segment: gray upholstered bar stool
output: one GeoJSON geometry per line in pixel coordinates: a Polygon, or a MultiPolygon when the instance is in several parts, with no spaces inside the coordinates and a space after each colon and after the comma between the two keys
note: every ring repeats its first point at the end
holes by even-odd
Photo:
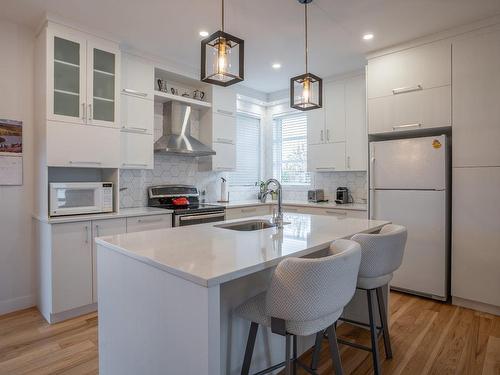
{"type": "Polygon", "coordinates": [[[297,336],[307,336],[326,330],[329,334],[330,348],[336,374],[342,374],[342,370],[335,332],[333,326],[342,313],[344,307],[351,299],[354,294],[361,256],[361,249],[358,243],[348,240],[337,240],[332,245],[336,254],[320,258],[287,258],[280,262],[273,273],[268,290],[252,298],[241,305],[235,311],[237,315],[251,322],[241,374],[248,374],[259,324],[270,328],[273,333],[285,336],[286,352],[284,356],[284,361],[258,373],[267,373],[284,366],[287,375],[298,365],[306,369],[309,369],[297,360],[297,336]],[[293,355],[290,359],[290,348],[293,339],[293,355]]]}
{"type": "MultiPolygon", "coordinates": [[[[372,345],[368,347],[339,338],[337,342],[372,352],[374,374],[381,374],[378,347],[379,331],[383,336],[386,358],[392,358],[392,353],[386,311],[383,298],[383,289],[391,280],[394,272],[399,268],[402,262],[407,236],[407,229],[400,225],[389,224],[384,226],[378,234],[356,234],[351,239],[361,245],[362,256],[356,288],[367,291],[367,300],[369,320],[369,324],[342,318],[338,320],[369,327],[372,345]],[[374,311],[372,302],[376,297],[381,326],[376,326],[374,311]]],[[[312,368],[316,367],[320,348],[321,338],[317,337],[317,343],[313,355],[312,368]]]]}

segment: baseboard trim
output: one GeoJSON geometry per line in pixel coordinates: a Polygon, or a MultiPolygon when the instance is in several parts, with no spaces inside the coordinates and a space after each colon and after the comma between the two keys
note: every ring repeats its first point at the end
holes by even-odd
{"type": "Polygon", "coordinates": [[[452,304],[455,305],[487,313],[495,315],[500,316],[500,307],[480,302],[470,300],[457,297],[452,297],[452,304]]]}
{"type": "Polygon", "coordinates": [[[35,295],[28,295],[11,299],[5,300],[0,301],[0,315],[6,314],[20,310],[32,307],[36,305],[36,299],[35,295]]]}
{"type": "Polygon", "coordinates": [[[93,312],[97,311],[97,303],[87,305],[83,306],[73,309],[65,311],[58,313],[50,313],[50,319],[49,323],[52,324],[56,323],[83,315],[93,312]]]}

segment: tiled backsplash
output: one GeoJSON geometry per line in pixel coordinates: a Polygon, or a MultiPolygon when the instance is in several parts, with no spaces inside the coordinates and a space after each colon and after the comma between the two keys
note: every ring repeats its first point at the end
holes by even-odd
{"type": "MultiPolygon", "coordinates": [[[[120,170],[120,208],[147,206],[147,187],[152,185],[165,184],[189,184],[197,186],[201,191],[205,189],[207,201],[216,201],[220,192],[220,177],[225,175],[224,173],[212,172],[199,172],[196,158],[171,155],[161,155],[155,154],[154,170],[120,170]]],[[[335,191],[338,186],[347,186],[356,202],[360,202],[367,197],[367,191],[366,172],[334,172],[330,173],[313,173],[311,186],[300,187],[296,186],[290,187],[284,186],[284,200],[296,200],[303,201],[307,200],[307,190],[314,188],[323,188],[327,199],[335,200],[335,191]]],[[[235,201],[257,199],[258,187],[230,187],[230,200],[235,201]]],[[[230,181],[230,174],[228,180],[230,181]]]]}

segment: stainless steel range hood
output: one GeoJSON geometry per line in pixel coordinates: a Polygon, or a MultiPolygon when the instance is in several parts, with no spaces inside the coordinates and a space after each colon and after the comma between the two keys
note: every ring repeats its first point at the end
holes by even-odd
{"type": "Polygon", "coordinates": [[[172,101],[164,104],[163,135],[154,143],[154,149],[156,153],[176,154],[193,157],[215,155],[216,152],[190,135],[192,109],[191,106],[177,102],[172,101]]]}

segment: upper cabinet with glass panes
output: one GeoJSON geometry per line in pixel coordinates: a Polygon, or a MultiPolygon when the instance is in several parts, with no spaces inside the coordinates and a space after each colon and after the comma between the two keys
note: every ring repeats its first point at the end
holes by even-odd
{"type": "Polygon", "coordinates": [[[119,74],[120,54],[117,44],[103,40],[69,29],[57,26],[48,28],[47,37],[47,120],[74,123],[114,127],[118,127],[119,74]]]}

